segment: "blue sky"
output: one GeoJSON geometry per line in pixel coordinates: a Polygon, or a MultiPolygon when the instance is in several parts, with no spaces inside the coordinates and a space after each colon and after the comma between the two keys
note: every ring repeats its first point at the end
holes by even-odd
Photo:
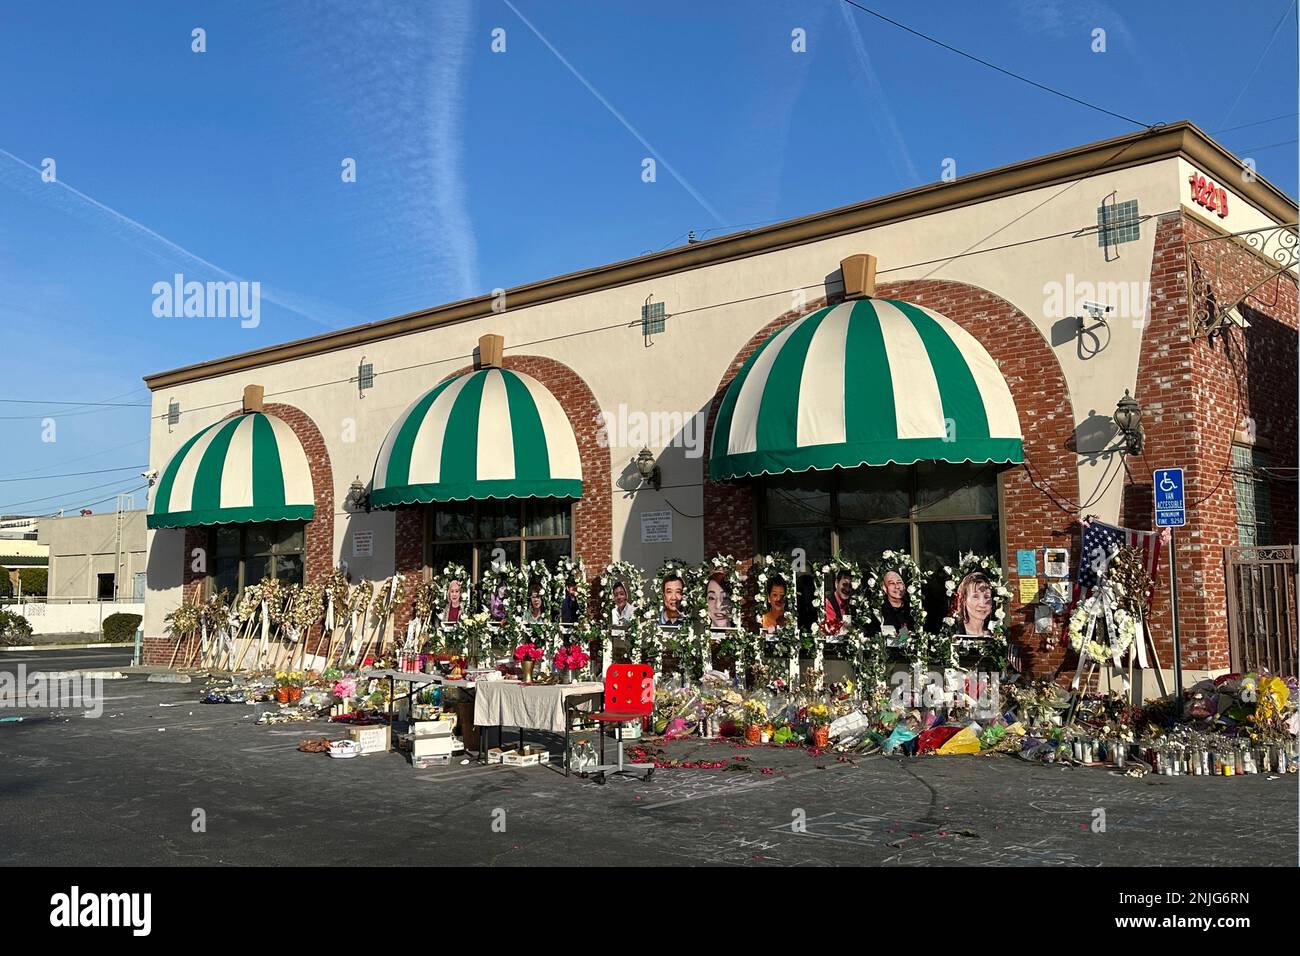
{"type": "MultiPolygon", "coordinates": [[[[833,0],[673,2],[494,0],[92,3],[8,4],[0,14],[0,311],[7,355],[0,397],[0,419],[7,459],[0,466],[0,512],[39,513],[91,503],[137,485],[148,447],[145,408],[57,406],[52,402],[147,402],[142,375],[678,245],[690,228],[706,238],[935,181],[950,156],[959,175],[1134,130],[1130,123],[1033,89],[833,0]],[[180,271],[189,279],[241,278],[262,283],[261,325],[242,329],[237,319],[154,317],[152,286],[180,271]],[[640,178],[645,156],[659,157],[656,183],[640,178]],[[343,183],[340,163],[355,158],[357,182],[343,183]],[[55,159],[57,183],[41,182],[45,158],[55,159]],[[206,53],[190,49],[195,27],[206,30],[206,53]],[[791,50],[795,28],[806,31],[806,53],[791,50]],[[495,29],[505,30],[505,53],[491,51],[495,29]]],[[[864,5],[993,63],[1145,124],[1191,118],[1290,194],[1296,195],[1297,26],[1293,0],[1261,0],[1256,4],[1072,2],[904,3],[864,0],[864,5]],[[1106,30],[1106,52],[1092,52],[1095,28],[1106,30]]]]}

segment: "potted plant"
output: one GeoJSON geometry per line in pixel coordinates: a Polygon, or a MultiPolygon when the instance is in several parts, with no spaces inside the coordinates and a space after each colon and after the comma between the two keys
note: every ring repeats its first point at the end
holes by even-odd
{"type": "Polygon", "coordinates": [[[292,690],[290,675],[288,672],[276,672],[275,677],[275,698],[278,703],[285,704],[290,703],[292,690]]]}
{"type": "Polygon", "coordinates": [[[807,719],[810,726],[813,745],[819,748],[827,748],[829,741],[829,729],[830,715],[828,706],[822,702],[810,705],[807,709],[807,719]]]}
{"type": "Polygon", "coordinates": [[[305,680],[303,672],[290,672],[288,675],[289,681],[288,685],[289,689],[289,703],[296,703],[300,701],[302,696],[305,680]]]}
{"type": "Polygon", "coordinates": [[[751,743],[758,743],[761,739],[761,731],[767,720],[767,710],[763,702],[753,698],[745,700],[742,705],[746,726],[746,740],[751,743]]]}
{"type": "Polygon", "coordinates": [[[544,652],[533,643],[529,642],[517,646],[514,651],[514,658],[521,666],[524,683],[531,683],[533,670],[535,663],[543,658],[544,652]]]}

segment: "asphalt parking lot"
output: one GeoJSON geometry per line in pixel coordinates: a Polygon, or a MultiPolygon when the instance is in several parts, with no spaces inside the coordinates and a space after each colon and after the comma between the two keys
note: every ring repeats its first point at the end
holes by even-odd
{"type": "MultiPolygon", "coordinates": [[[[659,769],[650,782],[618,777],[605,786],[545,767],[451,766],[416,771],[398,754],[375,754],[347,761],[296,751],[304,737],[346,737],[343,728],[322,721],[268,726],[254,724],[263,705],[199,704],[203,684],[160,684],[135,676],[103,683],[103,716],[87,719],[80,710],[3,710],[24,720],[0,722],[0,844],[10,865],[468,864],[473,865],[956,865],[1146,866],[1289,863],[1267,847],[1295,848],[1297,837],[1297,778],[1130,778],[1107,770],[1042,766],[1006,756],[840,759],[803,750],[699,741],[669,742],[665,751],[682,760],[724,760],[736,770],[659,769]]],[[[0,655],[0,671],[14,671],[13,655],[0,655]]]]}

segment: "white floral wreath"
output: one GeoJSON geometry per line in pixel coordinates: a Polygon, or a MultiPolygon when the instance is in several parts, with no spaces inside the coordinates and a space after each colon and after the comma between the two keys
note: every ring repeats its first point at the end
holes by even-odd
{"type": "Polygon", "coordinates": [[[576,586],[576,600],[580,611],[578,623],[582,623],[588,616],[590,589],[590,584],[582,558],[565,557],[559,558],[551,575],[551,602],[558,610],[566,596],[566,581],[571,578],[576,586]]]}
{"type": "Polygon", "coordinates": [[[526,570],[517,566],[513,562],[505,561],[489,566],[484,572],[479,586],[480,606],[485,611],[490,611],[492,599],[503,578],[506,588],[504,603],[505,622],[503,626],[494,620],[492,626],[497,635],[493,642],[504,653],[506,646],[529,640],[529,628],[524,618],[528,602],[528,578],[526,570]]]}
{"type": "Polygon", "coordinates": [[[1103,584],[1076,608],[1070,618],[1068,631],[1072,650],[1096,663],[1104,663],[1116,657],[1122,657],[1135,642],[1137,634],[1137,620],[1131,613],[1112,603],[1108,615],[1105,606],[1107,585],[1103,584]],[[1113,622],[1113,632],[1106,621],[1113,622]],[[1109,638],[1109,642],[1100,639],[1103,635],[1109,638]]]}
{"type": "Polygon", "coordinates": [[[923,653],[928,645],[928,636],[925,631],[925,620],[922,599],[925,584],[929,576],[910,555],[892,550],[882,552],[879,561],[866,572],[864,596],[868,603],[868,611],[883,628],[883,605],[887,599],[883,582],[887,572],[894,571],[902,577],[906,586],[911,637],[908,644],[913,656],[923,653]]]}
{"type": "Polygon", "coordinates": [[[950,612],[944,617],[942,632],[950,640],[961,635],[961,623],[955,617],[953,605],[959,585],[969,574],[978,573],[987,578],[991,587],[993,602],[993,610],[987,624],[992,636],[990,646],[981,653],[981,660],[989,659],[1001,666],[1005,664],[1008,643],[1006,631],[1009,604],[1012,593],[1006,582],[1003,568],[996,557],[970,552],[960,556],[956,567],[946,566],[945,594],[950,602],[950,612]]]}
{"type": "MultiPolygon", "coordinates": [[[[630,561],[620,560],[607,565],[599,576],[599,590],[598,609],[601,632],[608,634],[615,627],[613,623],[613,589],[618,584],[622,584],[627,591],[628,603],[632,610],[632,617],[627,623],[619,626],[627,643],[630,657],[635,663],[641,660],[640,651],[646,602],[643,571],[630,561]]],[[[606,641],[605,654],[611,653],[611,646],[606,641]]],[[[611,661],[605,659],[604,663],[607,667],[611,661]]]]}
{"type": "Polygon", "coordinates": [[[820,632],[832,640],[847,639],[850,631],[860,623],[869,611],[865,607],[863,587],[864,575],[859,564],[841,556],[836,556],[819,565],[815,589],[816,612],[820,632]],[[833,588],[834,582],[842,571],[847,571],[851,577],[852,593],[849,601],[850,623],[832,636],[827,630],[826,607],[828,595],[828,585],[833,588]]]}
{"type": "Polygon", "coordinates": [[[794,619],[795,615],[792,605],[795,594],[795,576],[790,560],[781,554],[769,554],[758,557],[751,570],[756,586],[754,602],[755,608],[755,626],[762,631],[762,619],[771,609],[768,594],[769,581],[774,577],[779,577],[784,581],[786,589],[785,614],[787,620],[794,619]]]}
{"type": "Polygon", "coordinates": [[[432,577],[434,609],[440,620],[446,611],[446,598],[449,586],[452,581],[459,581],[461,588],[461,616],[471,614],[473,590],[468,569],[462,565],[455,563],[448,563],[432,577]]]}
{"type": "Polygon", "coordinates": [[[722,576],[726,593],[731,605],[731,627],[738,629],[741,625],[741,618],[744,599],[744,580],[733,557],[729,555],[718,555],[701,564],[692,578],[692,592],[689,597],[690,605],[695,616],[706,630],[712,630],[712,622],[708,615],[707,598],[708,583],[716,575],[722,576]]]}

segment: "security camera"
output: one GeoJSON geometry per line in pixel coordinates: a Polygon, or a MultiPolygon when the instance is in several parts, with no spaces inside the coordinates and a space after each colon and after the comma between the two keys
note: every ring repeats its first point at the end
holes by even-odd
{"type": "Polygon", "coordinates": [[[1099,318],[1114,308],[1110,305],[1089,300],[1084,300],[1082,304],[1083,308],[1091,315],[1095,318],[1099,318]]]}
{"type": "Polygon", "coordinates": [[[157,469],[154,469],[141,473],[141,477],[147,481],[152,486],[157,479],[159,473],[157,469]]]}
{"type": "Polygon", "coordinates": [[[1251,324],[1240,312],[1238,308],[1234,306],[1226,312],[1225,317],[1227,321],[1231,322],[1240,328],[1249,328],[1251,324]]]}

